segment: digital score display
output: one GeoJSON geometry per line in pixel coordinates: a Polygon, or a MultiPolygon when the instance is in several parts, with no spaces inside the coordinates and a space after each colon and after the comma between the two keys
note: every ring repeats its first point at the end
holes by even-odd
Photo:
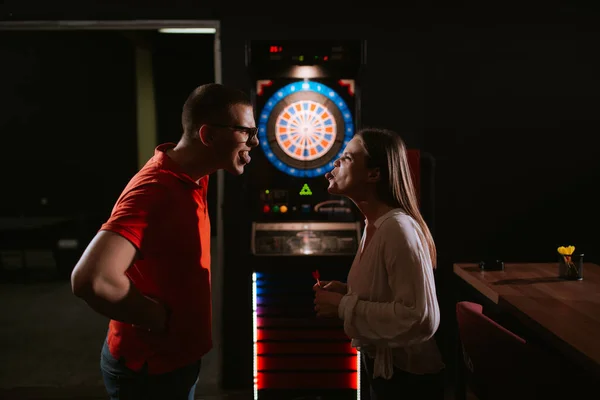
{"type": "MultiPolygon", "coordinates": [[[[331,60],[342,60],[344,56],[340,53],[333,53],[332,55],[326,54],[311,54],[314,52],[307,52],[307,55],[301,54],[287,54],[289,60],[302,63],[304,62],[308,63],[312,61],[316,63],[320,61],[326,62],[331,60]]],[[[276,61],[282,60],[286,54],[284,50],[283,46],[271,45],[269,48],[269,52],[271,55],[270,59],[276,61]]],[[[301,51],[296,53],[302,53],[301,51]]]]}
{"type": "Polygon", "coordinates": [[[304,65],[312,65],[334,63],[356,63],[360,64],[361,58],[361,48],[354,42],[350,43],[342,42],[333,44],[316,41],[287,42],[259,41],[252,41],[252,47],[251,56],[253,64],[259,63],[290,63],[304,65]]]}

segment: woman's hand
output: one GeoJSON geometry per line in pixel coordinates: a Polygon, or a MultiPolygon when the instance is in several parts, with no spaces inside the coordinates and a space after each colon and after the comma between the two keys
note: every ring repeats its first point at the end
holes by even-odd
{"type": "Polygon", "coordinates": [[[320,281],[320,285],[316,283],[313,287],[313,290],[317,291],[315,290],[321,289],[337,293],[344,295],[347,293],[347,284],[343,283],[339,281],[320,281]]]}
{"type": "Polygon", "coordinates": [[[343,296],[343,294],[332,291],[327,290],[323,288],[316,288],[315,291],[315,301],[314,299],[315,309],[318,317],[338,317],[338,308],[340,303],[343,296]]]}

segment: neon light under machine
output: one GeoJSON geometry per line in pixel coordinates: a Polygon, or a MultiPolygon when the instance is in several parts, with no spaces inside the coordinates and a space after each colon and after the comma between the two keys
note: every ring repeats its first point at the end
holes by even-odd
{"type": "Polygon", "coordinates": [[[259,130],[260,150],[254,152],[252,165],[247,169],[252,213],[250,249],[252,274],[252,326],[243,328],[252,331],[253,361],[252,369],[254,397],[258,399],[295,399],[301,397],[331,399],[360,399],[360,360],[344,332],[340,320],[316,318],[314,310],[313,272],[318,270],[322,280],[345,280],[353,258],[356,253],[362,230],[360,215],[350,201],[328,194],[325,173],[330,170],[359,125],[360,105],[359,84],[360,72],[365,63],[365,42],[349,42],[261,42],[247,43],[247,64],[253,83],[253,98],[259,130]]]}

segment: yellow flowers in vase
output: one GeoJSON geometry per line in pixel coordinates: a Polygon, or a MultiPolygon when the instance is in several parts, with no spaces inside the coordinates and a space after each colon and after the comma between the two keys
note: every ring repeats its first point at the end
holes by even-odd
{"type": "Polygon", "coordinates": [[[572,280],[578,280],[582,279],[583,267],[583,254],[574,255],[575,246],[564,246],[558,247],[559,259],[559,275],[560,277],[572,280]]]}

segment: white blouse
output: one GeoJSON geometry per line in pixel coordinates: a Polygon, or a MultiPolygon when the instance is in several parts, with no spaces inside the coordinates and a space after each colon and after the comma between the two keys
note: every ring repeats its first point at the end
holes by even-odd
{"type": "Polygon", "coordinates": [[[378,218],[374,225],[376,229],[363,251],[366,234],[362,237],[361,247],[354,260],[348,276],[348,292],[342,299],[338,309],[339,315],[344,321],[344,330],[352,340],[352,346],[375,358],[374,367],[374,377],[390,379],[393,374],[393,366],[410,373],[419,374],[436,373],[445,367],[433,336],[438,328],[440,320],[440,313],[437,299],[432,265],[427,244],[416,221],[400,209],[395,209],[378,218]]]}

